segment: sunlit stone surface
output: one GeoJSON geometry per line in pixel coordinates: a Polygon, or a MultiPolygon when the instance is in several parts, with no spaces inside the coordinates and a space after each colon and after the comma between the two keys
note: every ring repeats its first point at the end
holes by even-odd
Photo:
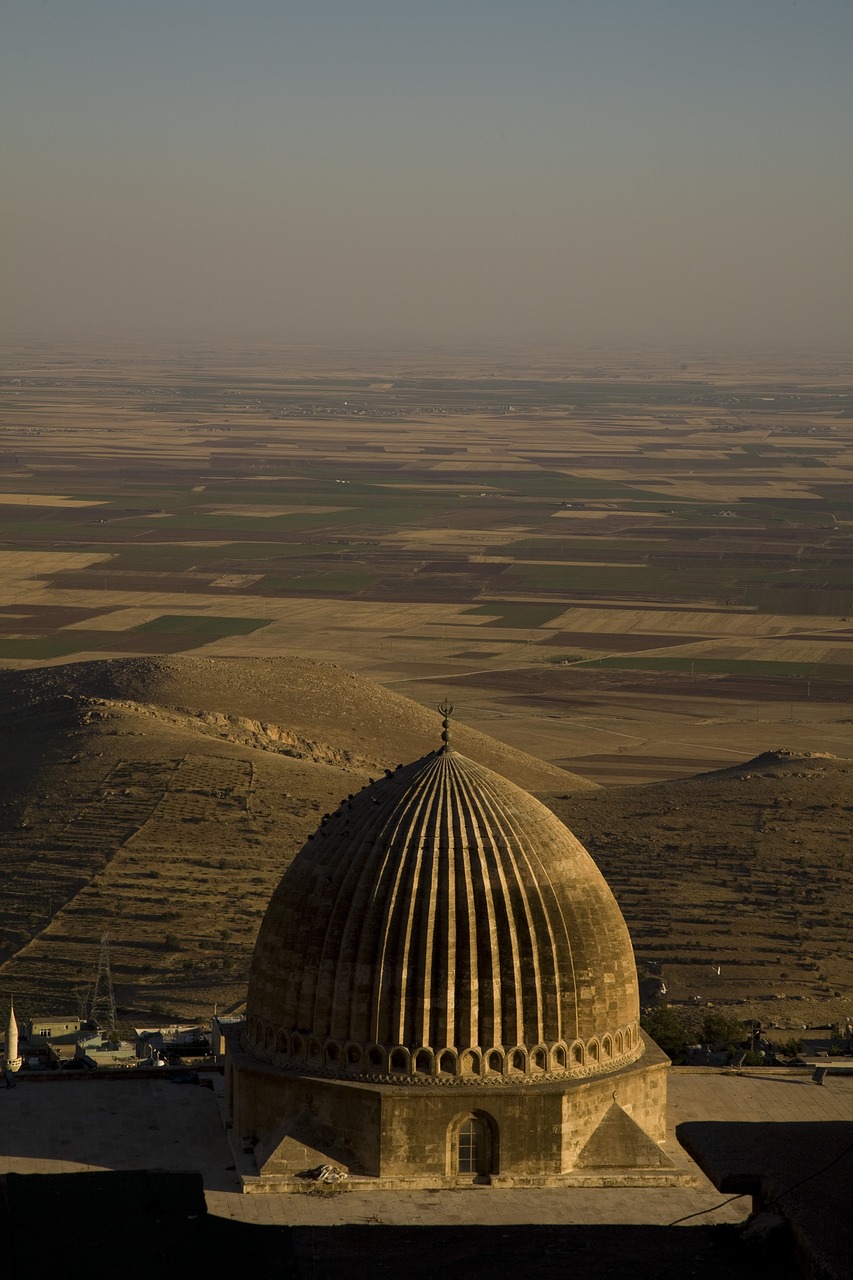
{"type": "Polygon", "coordinates": [[[636,970],[628,930],[609,888],[584,847],[536,798],[451,749],[447,740],[441,749],[371,784],[324,821],[284,874],[260,930],[250,976],[245,1027],[232,1037],[228,1087],[236,1129],[254,1147],[261,1179],[282,1183],[318,1163],[331,1163],[354,1175],[435,1185],[449,1179],[533,1182],[674,1177],[663,1151],[666,1059],[639,1032],[636,970]]]}

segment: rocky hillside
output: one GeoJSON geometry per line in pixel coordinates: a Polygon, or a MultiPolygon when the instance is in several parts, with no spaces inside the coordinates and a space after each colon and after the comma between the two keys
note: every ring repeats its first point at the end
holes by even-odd
{"type": "MultiPolygon", "coordinates": [[[[95,975],[100,936],[109,933],[119,1003],[200,1012],[241,1000],[248,958],[266,903],[285,866],[325,813],[386,768],[433,750],[440,742],[440,715],[331,664],[289,658],[245,660],[170,657],[92,662],[0,674],[0,989],[15,991],[23,1011],[74,1007],[95,975]]],[[[454,743],[460,750],[534,792],[564,794],[595,789],[593,785],[453,722],[454,743]]]]}

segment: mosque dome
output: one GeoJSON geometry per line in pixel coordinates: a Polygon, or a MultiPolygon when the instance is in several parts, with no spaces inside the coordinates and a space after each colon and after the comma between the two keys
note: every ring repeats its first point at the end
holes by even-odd
{"type": "Polygon", "coordinates": [[[249,1054],[282,1070],[364,1080],[436,1084],[523,1083],[569,1076],[595,1075],[624,1067],[642,1055],[636,969],[628,930],[612,893],[585,848],[543,804],[507,780],[449,748],[445,747],[389,774],[352,797],[311,836],[281,879],[260,929],[250,974],[244,1047],[249,1054]]]}

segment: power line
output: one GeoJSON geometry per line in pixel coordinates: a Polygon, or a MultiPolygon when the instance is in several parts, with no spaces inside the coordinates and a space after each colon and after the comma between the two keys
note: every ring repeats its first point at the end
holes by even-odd
{"type": "MultiPolygon", "coordinates": [[[[810,1181],[826,1173],[834,1167],[853,1151],[853,1141],[842,1150],[842,1151],[826,1164],[806,1175],[769,1199],[768,1206],[778,1205],[779,1201],[792,1192],[810,1181]]],[[[712,1212],[744,1197],[747,1193],[739,1193],[713,1206],[684,1216],[667,1225],[672,1226],[678,1225],[693,1218],[712,1212]]]]}
{"type": "Polygon", "coordinates": [[[666,1225],[671,1227],[680,1224],[693,1218],[705,1215],[725,1206],[736,1200],[743,1198],[747,1193],[740,1193],[714,1205],[709,1207],[686,1215],[666,1225]]]}
{"type": "Polygon", "coordinates": [[[785,1196],[811,1180],[827,1172],[853,1151],[853,1142],[850,1142],[838,1155],[825,1165],[806,1175],[796,1182],[792,1184],[772,1198],[771,1203],[776,1204],[785,1196]]]}

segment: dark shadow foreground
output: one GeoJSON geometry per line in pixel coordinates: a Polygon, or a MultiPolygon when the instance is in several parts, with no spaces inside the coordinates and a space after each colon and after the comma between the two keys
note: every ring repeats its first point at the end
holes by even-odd
{"type": "Polygon", "coordinates": [[[150,1280],[151,1275],[265,1275],[271,1280],[363,1280],[404,1275],[409,1280],[515,1280],[530,1275],[539,1280],[562,1280],[575,1274],[590,1278],[631,1276],[633,1280],[755,1280],[772,1275],[775,1280],[800,1280],[801,1272],[792,1268],[790,1247],[746,1247],[740,1238],[740,1229],[733,1226],[479,1226],[395,1227],[369,1224],[332,1228],[253,1226],[207,1215],[200,1175],[193,1173],[145,1172],[108,1172],[59,1175],[10,1175],[0,1180],[0,1232],[10,1276],[28,1274],[34,1259],[61,1258],[67,1274],[81,1274],[92,1266],[108,1265],[126,1280],[150,1280]]]}

